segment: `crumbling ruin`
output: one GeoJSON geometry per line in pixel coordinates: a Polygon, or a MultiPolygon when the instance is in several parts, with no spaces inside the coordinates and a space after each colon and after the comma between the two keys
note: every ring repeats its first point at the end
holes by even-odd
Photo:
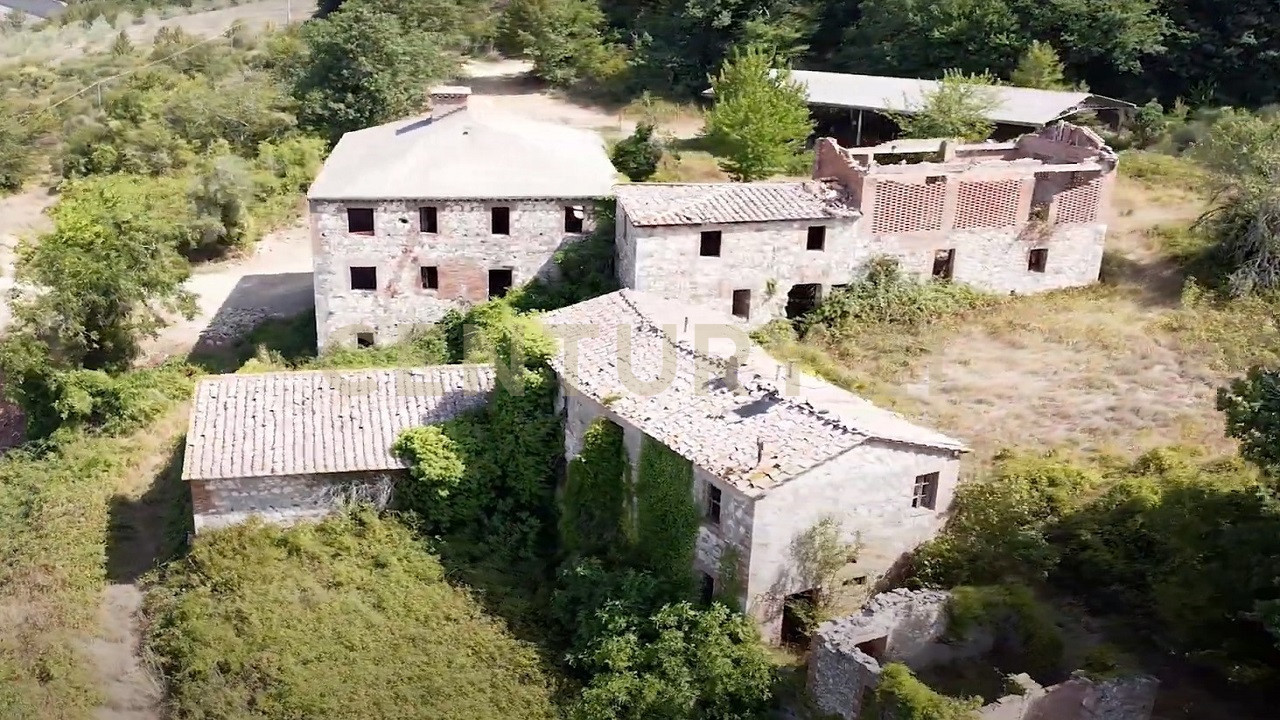
{"type": "MultiPolygon", "coordinates": [[[[883,663],[900,662],[915,670],[964,659],[977,659],[990,652],[999,639],[999,629],[979,628],[966,632],[963,640],[948,636],[950,592],[897,590],[875,596],[859,614],[824,623],[815,632],[809,663],[809,689],[820,710],[851,720],[860,718],[864,703],[879,680],[883,663]]],[[[1078,671],[1065,681],[1045,688],[1023,673],[1012,678],[1021,691],[998,699],[982,707],[977,714],[984,720],[1147,720],[1153,708],[1158,681],[1148,675],[1093,679],[1078,671]]]]}

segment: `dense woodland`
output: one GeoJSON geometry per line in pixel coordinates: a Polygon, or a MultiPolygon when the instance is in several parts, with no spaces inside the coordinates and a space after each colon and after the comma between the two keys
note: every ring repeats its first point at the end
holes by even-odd
{"type": "MultiPolygon", "coordinates": [[[[1224,428],[1239,449],[1223,455],[1180,446],[1129,458],[1024,452],[980,459],[946,532],[915,554],[905,584],[970,587],[954,612],[982,622],[1016,611],[1028,639],[1027,672],[1069,670],[1048,607],[1077,601],[1116,632],[1086,663],[1092,673],[1146,669],[1153,652],[1203,671],[1228,692],[1274,693],[1280,661],[1280,369],[1280,122],[1268,109],[1280,60],[1280,18],[1261,2],[1224,6],[1145,0],[867,0],[857,3],[511,1],[497,14],[485,0],[326,2],[318,20],[257,35],[237,26],[210,40],[166,30],[144,47],[121,34],[109,53],[47,65],[17,63],[0,68],[0,187],[13,192],[47,178],[58,194],[50,231],[19,245],[14,321],[0,347],[6,393],[27,411],[29,444],[0,458],[0,605],[27,608],[20,629],[0,617],[0,717],[89,717],[101,697],[80,641],[93,625],[113,533],[113,495],[164,436],[180,451],[181,402],[199,373],[497,360],[511,367],[520,392],[501,391],[486,411],[404,435],[395,447],[414,470],[386,516],[361,512],[288,532],[253,526],[174,546],[148,584],[149,649],[164,674],[175,718],[405,717],[743,720],[806,707],[794,667],[771,656],[735,605],[731,562],[722,569],[721,598],[698,598],[688,573],[698,519],[689,464],[661,445],[645,444],[634,488],[615,427],[592,426],[580,457],[565,467],[544,338],[531,314],[613,290],[611,227],[556,259],[563,277],[469,309],[399,346],[316,354],[313,317],[265,324],[230,353],[137,370],[142,344],[194,300],[182,286],[194,262],[247,250],[261,234],[294,217],[300,195],[341,133],[420,111],[429,84],[453,77],[464,57],[494,49],[529,56],[542,79],[580,96],[623,102],[646,92],[685,103],[711,84],[719,100],[707,113],[704,141],[733,179],[766,178],[802,165],[811,124],[795,86],[767,72],[774,65],[944,78],[945,94],[901,126],[910,134],[983,137],[982,83],[1077,87],[1147,103],[1111,140],[1143,150],[1124,154],[1125,177],[1189,186],[1211,198],[1210,212],[1159,249],[1187,284],[1176,316],[1194,336],[1248,355],[1216,398],[1224,428]]],[[[879,263],[804,319],[762,329],[760,342],[859,393],[865,389],[839,350],[856,346],[909,356],[937,327],[1054,299],[994,297],[956,284],[911,280],[890,263],[879,263]]],[[[966,718],[974,702],[945,699],[897,669],[876,700],[908,719],[966,718]]],[[[653,176],[669,142],[644,124],[612,148],[616,166],[634,180],[653,176]]],[[[854,552],[826,524],[812,528],[810,552],[822,583],[854,552]]],[[[84,0],[57,22],[89,22],[161,4],[152,0],[84,0]]],[[[833,611],[826,592],[811,606],[791,609],[814,624],[833,611]]],[[[168,496],[181,528],[185,506],[168,496]]],[[[1114,293],[1111,282],[1077,295],[1114,293]]]]}

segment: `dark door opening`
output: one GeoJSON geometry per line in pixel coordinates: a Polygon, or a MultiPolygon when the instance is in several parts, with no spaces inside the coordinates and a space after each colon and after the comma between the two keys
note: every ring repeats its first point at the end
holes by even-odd
{"type": "Polygon", "coordinates": [[[490,269],[488,275],[488,297],[491,299],[504,297],[510,289],[513,283],[513,271],[510,269],[490,269]]]}
{"type": "Polygon", "coordinates": [[[714,577],[706,573],[701,573],[699,588],[699,596],[702,605],[709,605],[713,602],[715,593],[715,581],[714,577]]]}
{"type": "Polygon", "coordinates": [[[797,284],[792,287],[788,294],[788,300],[786,308],[786,315],[788,319],[795,319],[817,308],[822,298],[822,284],[797,284]]]}
{"type": "Polygon", "coordinates": [[[953,249],[935,251],[934,261],[932,271],[932,277],[940,279],[951,279],[953,275],[955,250],[953,249]]]}
{"type": "Polygon", "coordinates": [[[820,597],[820,590],[816,588],[786,596],[784,601],[781,634],[780,640],[783,644],[807,648],[818,623],[818,612],[820,597]]]}
{"type": "Polygon", "coordinates": [[[751,290],[734,290],[732,298],[732,314],[736,317],[743,319],[750,319],[751,294],[751,290]]]}

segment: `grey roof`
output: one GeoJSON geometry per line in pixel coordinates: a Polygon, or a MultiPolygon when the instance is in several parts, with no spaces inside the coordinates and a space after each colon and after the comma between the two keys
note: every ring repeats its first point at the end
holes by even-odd
{"type": "MultiPolygon", "coordinates": [[[[791,73],[793,79],[803,86],[812,105],[890,112],[909,113],[923,103],[926,94],[937,89],[939,83],[933,80],[797,70],[791,73]]],[[[1044,90],[1005,86],[991,87],[998,102],[986,116],[994,122],[1033,127],[1039,127],[1083,109],[1098,108],[1133,108],[1131,103],[1086,92],[1044,90]]]]}
{"type": "Polygon", "coordinates": [[[587,198],[609,196],[616,175],[598,133],[498,114],[477,113],[474,109],[460,109],[436,120],[428,116],[402,120],[345,134],[331,153],[309,191],[309,199],[358,200],[426,198],[457,199],[510,198],[587,198]]]}
{"type": "Polygon", "coordinates": [[[686,305],[632,290],[622,290],[546,314],[542,321],[564,340],[553,365],[567,385],[606,406],[611,412],[707,471],[745,489],[764,490],[871,440],[958,452],[966,449],[963,443],[910,422],[824,381],[783,367],[747,338],[745,328],[734,317],[702,307],[686,305]],[[725,384],[726,357],[741,358],[737,392],[725,384]],[[738,341],[722,338],[704,343],[706,351],[699,351],[696,337],[714,332],[736,334],[738,341]],[[620,352],[618,335],[630,336],[630,352],[620,352]]]}
{"type": "Polygon", "coordinates": [[[385,470],[405,467],[389,449],[402,430],[447,419],[485,404],[494,384],[491,366],[455,365],[404,369],[337,371],[307,371],[215,376],[202,379],[196,387],[183,466],[183,479],[194,480],[385,470]]]}
{"type": "Polygon", "coordinates": [[[617,201],[633,225],[645,226],[801,220],[858,217],[858,211],[844,203],[842,192],[820,181],[791,182],[667,184],[658,183],[622,184],[615,187],[617,201]]]}

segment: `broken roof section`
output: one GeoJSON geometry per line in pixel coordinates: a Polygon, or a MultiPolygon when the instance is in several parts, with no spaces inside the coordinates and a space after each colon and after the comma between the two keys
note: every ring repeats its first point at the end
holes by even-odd
{"type": "MultiPolygon", "coordinates": [[[[309,190],[308,197],[313,200],[592,198],[608,196],[617,176],[598,133],[504,115],[483,113],[464,107],[441,117],[421,116],[347,133],[342,137],[309,190]]],[[[438,89],[463,91],[462,87],[438,89]]]]}
{"type": "Polygon", "coordinates": [[[709,183],[680,184],[672,183],[642,183],[617,185],[614,192],[632,225],[647,226],[805,220],[858,217],[858,211],[846,204],[844,194],[837,184],[818,181],[797,182],[709,183]]]}
{"type": "MultiPolygon", "coordinates": [[[[795,70],[790,76],[806,90],[808,104],[816,106],[869,110],[881,113],[898,113],[909,114],[924,103],[926,96],[938,88],[938,81],[909,78],[795,70]]],[[[1101,109],[1128,109],[1136,107],[1132,103],[1086,92],[1044,90],[1006,86],[992,86],[997,102],[986,115],[989,120],[998,123],[1031,127],[1040,127],[1082,111],[1101,109]]]]}
{"type": "Polygon", "coordinates": [[[452,365],[405,369],[341,371],[307,371],[215,376],[202,379],[197,386],[189,423],[182,479],[203,480],[400,469],[407,465],[391,452],[392,445],[401,432],[409,428],[439,422],[485,405],[494,386],[494,371],[490,365],[452,365]]]}
{"type": "Polygon", "coordinates": [[[869,441],[913,446],[948,452],[965,452],[964,443],[910,422],[844,390],[776,362],[750,340],[739,320],[711,309],[686,305],[631,290],[622,290],[546,314],[542,320],[561,340],[562,352],[552,362],[564,382],[703,469],[747,491],[761,492],[869,441]]]}

